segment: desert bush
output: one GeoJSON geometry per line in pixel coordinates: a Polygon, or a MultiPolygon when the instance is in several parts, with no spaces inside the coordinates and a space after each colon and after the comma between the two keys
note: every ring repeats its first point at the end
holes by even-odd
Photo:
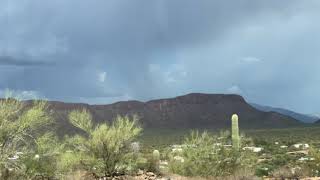
{"type": "Polygon", "coordinates": [[[0,100],[0,168],[1,172],[0,175],[0,179],[8,179],[14,176],[17,180],[18,174],[22,174],[24,165],[21,158],[20,159],[21,154],[28,154],[33,148],[33,146],[36,142],[38,137],[44,132],[45,126],[52,122],[52,119],[50,115],[47,110],[47,103],[44,101],[33,101],[31,105],[27,107],[25,105],[22,101],[11,97],[7,97],[4,99],[0,100]]]}
{"type": "Polygon", "coordinates": [[[53,178],[58,176],[57,167],[57,158],[59,154],[61,146],[57,137],[52,133],[47,133],[37,138],[35,142],[34,147],[32,150],[27,151],[27,153],[21,156],[21,160],[19,161],[21,164],[21,171],[23,175],[26,179],[31,179],[36,177],[40,179],[48,179],[53,178]]]}
{"type": "Polygon", "coordinates": [[[309,152],[310,158],[313,158],[313,160],[307,162],[306,167],[309,169],[310,173],[311,176],[315,176],[320,177],[320,150],[316,148],[312,147],[314,148],[310,148],[309,152]]]}
{"type": "Polygon", "coordinates": [[[310,174],[308,169],[302,168],[298,166],[283,166],[281,167],[276,169],[272,172],[270,176],[277,179],[298,179],[309,176],[310,174]]]}
{"type": "Polygon", "coordinates": [[[269,176],[271,173],[275,168],[274,166],[269,163],[261,163],[260,165],[259,163],[255,170],[255,175],[260,177],[269,176]]]}
{"type": "Polygon", "coordinates": [[[159,170],[160,162],[160,153],[158,150],[154,150],[151,154],[150,152],[144,153],[139,153],[138,156],[134,159],[132,160],[134,161],[133,164],[135,165],[136,169],[142,170],[148,172],[153,172],[157,174],[160,174],[160,168],[159,170]]]}
{"type": "Polygon", "coordinates": [[[172,172],[175,173],[187,176],[202,176],[206,177],[213,176],[217,177],[222,176],[228,176],[233,174],[236,170],[243,169],[253,169],[256,161],[256,156],[252,152],[239,150],[232,148],[225,147],[225,146],[229,140],[227,137],[217,137],[213,136],[206,132],[201,133],[194,131],[185,141],[183,150],[181,154],[179,155],[176,154],[171,157],[169,165],[172,172]]]}
{"type": "Polygon", "coordinates": [[[143,153],[145,154],[140,154],[138,158],[136,159],[135,160],[135,165],[136,169],[139,169],[148,172],[153,172],[157,174],[160,174],[159,163],[159,161],[155,161],[154,156],[153,158],[153,153],[143,153]]]}
{"type": "Polygon", "coordinates": [[[276,169],[271,173],[270,174],[271,177],[281,179],[286,179],[291,178],[289,179],[297,178],[293,172],[292,173],[291,168],[287,167],[281,167],[277,169],[276,169]]]}
{"type": "Polygon", "coordinates": [[[70,121],[74,126],[83,130],[84,134],[75,136],[70,138],[66,138],[65,147],[65,152],[61,154],[58,166],[60,170],[64,172],[77,169],[81,169],[90,172],[96,176],[111,176],[133,170],[131,165],[132,160],[135,156],[130,150],[130,145],[140,133],[142,129],[137,125],[137,117],[134,116],[132,120],[127,116],[123,117],[118,116],[114,122],[110,125],[106,123],[95,125],[93,123],[91,114],[86,110],[77,110],[70,113],[69,116],[70,121]]]}

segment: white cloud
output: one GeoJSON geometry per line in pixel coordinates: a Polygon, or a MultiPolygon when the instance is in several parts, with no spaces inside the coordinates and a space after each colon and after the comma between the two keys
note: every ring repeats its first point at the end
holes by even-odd
{"type": "Polygon", "coordinates": [[[100,74],[99,72],[98,79],[101,83],[105,82],[106,78],[106,72],[101,72],[100,74]]]}
{"type": "Polygon", "coordinates": [[[24,100],[29,99],[37,99],[41,98],[41,96],[39,92],[35,91],[20,91],[22,92],[18,92],[17,91],[18,95],[22,96],[19,98],[26,99],[24,100]]]}
{"type": "Polygon", "coordinates": [[[160,66],[162,65],[156,64],[149,64],[149,72],[154,76],[163,79],[164,82],[169,83],[173,83],[178,82],[185,79],[188,75],[188,73],[184,65],[182,64],[172,64],[172,65],[165,67],[160,66]]]}
{"type": "Polygon", "coordinates": [[[177,82],[186,78],[188,74],[184,66],[185,65],[179,64],[172,64],[174,65],[170,66],[168,70],[164,73],[166,82],[171,83],[177,82]]]}
{"type": "Polygon", "coordinates": [[[85,102],[91,104],[108,104],[117,102],[122,101],[129,101],[135,99],[132,96],[126,93],[127,94],[119,95],[121,96],[111,97],[97,97],[91,98],[81,97],[79,98],[79,102],[85,102]]]}
{"type": "Polygon", "coordinates": [[[228,93],[237,94],[242,94],[243,92],[239,86],[235,85],[234,85],[229,88],[227,90],[228,93]]]}
{"type": "Polygon", "coordinates": [[[256,57],[253,57],[249,56],[248,57],[244,57],[240,60],[243,62],[248,63],[255,63],[262,62],[262,60],[256,57]]]}
{"type": "Polygon", "coordinates": [[[19,99],[23,100],[38,99],[44,99],[44,95],[43,97],[40,92],[31,90],[1,90],[0,88],[0,97],[6,97],[6,96],[19,98],[19,99]]]}

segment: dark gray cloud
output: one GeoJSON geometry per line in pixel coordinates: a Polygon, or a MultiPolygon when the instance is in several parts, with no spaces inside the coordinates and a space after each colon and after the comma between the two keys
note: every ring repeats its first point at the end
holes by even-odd
{"type": "Polygon", "coordinates": [[[35,66],[51,66],[55,64],[51,62],[41,61],[25,60],[21,60],[8,56],[0,56],[0,66],[20,66],[24,67],[35,66]]]}
{"type": "Polygon", "coordinates": [[[9,88],[32,93],[52,99],[98,103],[107,103],[119,100],[132,99],[147,100],[152,98],[169,97],[191,92],[226,93],[240,93],[250,101],[269,105],[280,106],[303,112],[319,112],[320,97],[313,97],[313,91],[319,91],[319,56],[320,38],[318,34],[320,27],[316,22],[320,15],[318,11],[320,4],[317,0],[304,1],[288,0],[279,1],[275,0],[262,1],[250,0],[231,1],[205,0],[163,0],[159,1],[141,0],[94,0],[90,1],[62,0],[49,1],[35,0],[5,0],[0,2],[0,74],[0,89],[9,88]]]}

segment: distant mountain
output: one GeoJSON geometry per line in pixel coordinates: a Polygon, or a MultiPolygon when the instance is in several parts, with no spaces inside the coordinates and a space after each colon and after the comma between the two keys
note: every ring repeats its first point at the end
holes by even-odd
{"type": "Polygon", "coordinates": [[[250,103],[253,107],[261,111],[268,112],[276,112],[284,115],[289,116],[302,122],[309,123],[313,123],[320,119],[320,118],[314,115],[309,115],[305,114],[297,113],[293,111],[282,108],[278,108],[267,106],[265,106],[253,103],[250,103]]]}
{"type": "Polygon", "coordinates": [[[319,113],[315,113],[315,114],[310,115],[319,119],[317,120],[320,120],[320,114],[319,113]]]}
{"type": "Polygon", "coordinates": [[[237,113],[240,117],[239,122],[241,128],[284,128],[303,125],[301,122],[291,117],[275,112],[265,112],[258,110],[247,103],[241,96],[235,95],[213,94],[203,94],[196,93],[169,99],[154,100],[146,102],[133,101],[119,102],[107,105],[92,105],[77,103],[66,103],[53,101],[49,102],[50,109],[53,110],[55,118],[58,132],[62,134],[71,133],[79,131],[69,123],[67,118],[68,113],[73,110],[87,108],[92,114],[95,122],[110,122],[118,115],[130,115],[137,114],[140,118],[140,122],[144,128],[173,128],[177,129],[181,128],[207,128],[211,129],[224,128],[230,128],[231,123],[230,118],[233,113],[237,113]]]}

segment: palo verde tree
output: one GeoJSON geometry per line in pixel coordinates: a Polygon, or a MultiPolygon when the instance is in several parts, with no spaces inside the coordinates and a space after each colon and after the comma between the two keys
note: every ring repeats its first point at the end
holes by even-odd
{"type": "Polygon", "coordinates": [[[135,115],[132,120],[127,116],[124,117],[118,116],[111,125],[105,123],[94,125],[92,121],[92,115],[86,110],[74,110],[69,115],[69,120],[74,126],[80,128],[85,133],[82,135],[78,135],[66,139],[65,146],[65,153],[61,154],[61,158],[59,166],[62,170],[79,169],[83,169],[91,173],[97,177],[106,176],[113,176],[118,173],[125,172],[128,167],[126,163],[129,157],[130,145],[133,141],[140,133],[142,129],[137,125],[137,118],[135,115]]]}
{"type": "Polygon", "coordinates": [[[21,169],[20,156],[27,153],[40,134],[48,123],[52,122],[52,119],[50,115],[47,110],[47,102],[39,100],[26,104],[18,99],[8,96],[5,98],[0,100],[0,171],[0,179],[9,179],[10,174],[14,174],[19,173],[21,169]]]}
{"type": "Polygon", "coordinates": [[[57,161],[60,151],[61,145],[56,135],[52,132],[48,132],[38,137],[34,142],[33,147],[29,149],[28,153],[23,155],[20,159],[21,165],[21,173],[25,179],[31,179],[37,177],[37,179],[50,179],[59,176],[57,169],[57,161]]]}

